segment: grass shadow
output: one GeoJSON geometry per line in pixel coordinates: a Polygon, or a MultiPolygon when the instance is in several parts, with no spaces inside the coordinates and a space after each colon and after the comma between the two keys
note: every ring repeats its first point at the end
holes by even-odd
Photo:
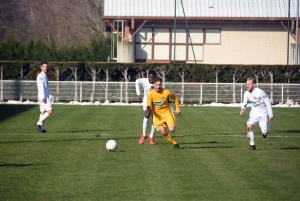
{"type": "Polygon", "coordinates": [[[33,108],[38,106],[35,105],[12,105],[6,104],[4,105],[0,104],[0,122],[5,120],[9,118],[32,109],[33,108]]]}

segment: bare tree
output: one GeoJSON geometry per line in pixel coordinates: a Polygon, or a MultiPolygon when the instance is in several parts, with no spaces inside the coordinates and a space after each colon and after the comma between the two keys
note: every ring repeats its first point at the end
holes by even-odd
{"type": "Polygon", "coordinates": [[[128,103],[128,83],[130,79],[130,75],[128,75],[128,73],[129,67],[126,67],[123,71],[122,69],[122,73],[124,77],[125,83],[125,102],[128,103]]]}
{"type": "Polygon", "coordinates": [[[185,85],[184,84],[185,80],[185,76],[188,74],[185,72],[179,72],[178,74],[181,78],[182,89],[181,90],[182,93],[181,94],[180,103],[183,104],[184,104],[184,89],[185,85]]]}
{"type": "Polygon", "coordinates": [[[93,85],[92,86],[92,91],[90,101],[92,102],[94,101],[95,85],[96,80],[97,76],[100,72],[102,69],[103,68],[91,67],[86,67],[87,72],[92,76],[93,85]]]}
{"type": "Polygon", "coordinates": [[[72,75],[74,78],[75,89],[73,90],[75,90],[74,97],[74,101],[77,101],[78,99],[78,88],[77,83],[78,85],[77,80],[78,82],[78,77],[82,74],[82,70],[79,70],[79,66],[71,66],[73,67],[69,67],[71,71],[72,75]]]}
{"type": "Polygon", "coordinates": [[[106,75],[106,82],[105,95],[105,100],[108,100],[108,86],[109,76],[109,72],[108,67],[105,71],[106,75]]]}
{"type": "MultiPolygon", "coordinates": [[[[285,66],[285,76],[287,79],[288,84],[290,84],[291,78],[297,74],[298,73],[299,73],[298,69],[295,68],[291,66],[287,66],[286,68],[285,66]]],[[[289,89],[289,85],[287,85],[287,101],[289,101],[290,97],[289,89]]]]}
{"type": "Polygon", "coordinates": [[[265,77],[267,76],[270,77],[270,99],[273,104],[273,90],[274,76],[273,72],[269,69],[262,69],[261,72],[262,76],[265,77]]]}
{"type": "Polygon", "coordinates": [[[63,45],[76,45],[79,43],[84,43],[94,36],[99,36],[99,34],[103,34],[105,25],[101,19],[101,13],[103,9],[103,0],[63,0],[65,1],[57,0],[8,0],[0,0],[0,38],[3,38],[10,32],[14,33],[17,38],[25,41],[30,38],[40,39],[44,41],[52,42],[63,45]]]}
{"type": "MultiPolygon", "coordinates": [[[[142,70],[136,70],[138,75],[138,78],[144,78],[145,76],[144,77],[145,72],[142,70]]],[[[146,77],[148,77],[148,71],[150,70],[146,70],[146,77]]]]}
{"type": "Polygon", "coordinates": [[[163,83],[162,84],[164,88],[165,86],[166,76],[169,74],[172,69],[170,65],[170,68],[168,68],[164,65],[161,66],[159,66],[155,67],[156,73],[157,71],[157,75],[162,79],[163,83]]]}
{"type": "Polygon", "coordinates": [[[26,32],[26,28],[25,24],[28,24],[27,18],[25,16],[27,15],[26,4],[27,0],[1,0],[0,3],[0,38],[5,38],[10,32],[15,34],[18,38],[22,40],[26,39],[29,36],[26,32]]]}
{"type": "Polygon", "coordinates": [[[102,35],[104,32],[105,23],[101,20],[101,16],[103,8],[103,0],[86,0],[84,1],[85,5],[85,15],[83,15],[85,24],[86,24],[87,29],[83,32],[82,33],[84,38],[89,38],[92,36],[102,35]]]}
{"type": "Polygon", "coordinates": [[[254,76],[255,76],[256,80],[256,86],[258,86],[259,80],[259,76],[261,73],[261,68],[251,68],[251,71],[254,76]]]}
{"type": "Polygon", "coordinates": [[[237,68],[236,67],[233,73],[233,96],[232,94],[233,98],[233,103],[236,103],[236,87],[235,83],[238,82],[238,81],[241,77],[245,71],[245,69],[243,70],[241,70],[237,68]]]}

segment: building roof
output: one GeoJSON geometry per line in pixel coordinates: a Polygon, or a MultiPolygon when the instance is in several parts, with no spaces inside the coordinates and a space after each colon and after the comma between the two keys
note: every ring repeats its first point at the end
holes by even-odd
{"type": "MultiPolygon", "coordinates": [[[[228,20],[232,19],[239,20],[282,20],[288,18],[288,0],[176,0],[176,17],[183,19],[185,11],[185,16],[191,20],[212,19],[221,19],[228,20]],[[182,5],[183,5],[184,11],[183,13],[182,5]]],[[[175,0],[104,0],[104,12],[103,19],[174,19],[174,4],[175,0]]],[[[297,0],[290,0],[290,17],[296,19],[297,0]]]]}

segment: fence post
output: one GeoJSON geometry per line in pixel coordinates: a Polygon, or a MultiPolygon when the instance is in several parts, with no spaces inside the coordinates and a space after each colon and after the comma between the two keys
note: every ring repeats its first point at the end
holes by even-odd
{"type": "Polygon", "coordinates": [[[3,99],[3,68],[1,64],[1,84],[0,91],[1,89],[0,100],[2,103],[3,99]]]}
{"type": "Polygon", "coordinates": [[[241,83],[241,88],[240,92],[242,93],[240,93],[241,97],[241,102],[240,103],[244,102],[243,101],[243,87],[241,83]]]}
{"type": "Polygon", "coordinates": [[[202,104],[203,100],[202,99],[203,88],[202,87],[202,82],[200,85],[200,99],[199,103],[202,104]]]}
{"type": "Polygon", "coordinates": [[[218,83],[216,83],[216,103],[218,103],[218,83]]]}
{"type": "Polygon", "coordinates": [[[282,84],[281,97],[281,101],[283,104],[283,92],[284,88],[283,90],[283,84],[282,84]]]}
{"type": "Polygon", "coordinates": [[[120,101],[122,104],[122,98],[123,90],[122,86],[123,88],[123,84],[124,83],[120,82],[121,86],[120,87],[120,101]]]}
{"type": "Polygon", "coordinates": [[[80,82],[80,102],[82,102],[82,82],[80,82]]]}

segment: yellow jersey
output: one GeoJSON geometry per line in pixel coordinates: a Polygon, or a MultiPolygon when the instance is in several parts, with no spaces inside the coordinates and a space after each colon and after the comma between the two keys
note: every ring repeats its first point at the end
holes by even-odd
{"type": "Polygon", "coordinates": [[[180,110],[178,97],[173,93],[166,89],[163,88],[162,87],[158,93],[155,89],[151,89],[149,93],[148,92],[147,106],[150,106],[152,109],[152,113],[155,115],[161,115],[167,113],[172,113],[170,106],[169,99],[170,98],[174,100],[175,102],[176,110],[180,110]]]}

